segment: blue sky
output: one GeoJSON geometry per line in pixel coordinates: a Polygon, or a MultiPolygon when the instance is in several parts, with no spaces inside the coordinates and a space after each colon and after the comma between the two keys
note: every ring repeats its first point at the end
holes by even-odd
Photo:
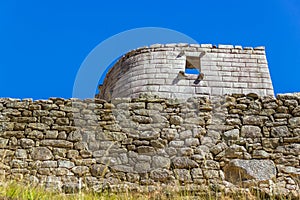
{"type": "Polygon", "coordinates": [[[103,1],[95,0],[83,1],[75,0],[28,1],[5,0],[0,2],[0,97],[6,97],[44,99],[51,97],[61,97],[68,98],[72,97],[72,90],[76,74],[86,56],[102,41],[120,32],[135,28],[146,27],[160,27],[172,29],[184,33],[201,43],[224,44],[230,44],[246,46],[266,46],[267,56],[274,88],[276,93],[295,92],[300,92],[299,76],[300,70],[300,0],[259,0],[243,1],[239,0],[181,1],[176,0],[170,1],[155,0],[147,1],[103,1]]]}

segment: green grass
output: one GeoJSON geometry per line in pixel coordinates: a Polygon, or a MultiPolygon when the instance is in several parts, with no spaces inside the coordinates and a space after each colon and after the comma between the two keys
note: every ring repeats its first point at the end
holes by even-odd
{"type": "Polygon", "coordinates": [[[202,200],[242,200],[275,199],[289,199],[286,197],[281,198],[275,197],[266,197],[256,193],[257,194],[244,193],[225,195],[222,193],[217,193],[213,191],[208,190],[201,193],[194,193],[189,191],[177,192],[168,192],[164,189],[160,190],[159,189],[151,192],[146,193],[130,192],[118,193],[114,193],[106,191],[97,193],[89,191],[82,191],[76,194],[65,194],[57,192],[50,191],[38,186],[26,185],[19,182],[13,181],[8,182],[0,183],[0,200],[122,200],[126,199],[131,200],[145,200],[149,199],[154,200],[165,200],[169,199],[180,200],[194,200],[198,199],[202,200]]]}

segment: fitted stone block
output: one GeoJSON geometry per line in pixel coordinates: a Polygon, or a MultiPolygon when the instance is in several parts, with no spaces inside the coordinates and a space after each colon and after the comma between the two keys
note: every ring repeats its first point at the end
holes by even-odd
{"type": "Polygon", "coordinates": [[[142,47],[127,53],[111,68],[107,74],[99,93],[96,97],[108,100],[119,97],[136,97],[143,93],[155,94],[161,97],[166,97],[187,98],[205,94],[212,96],[218,96],[223,94],[240,93],[256,93],[260,95],[274,95],[273,89],[265,53],[265,49],[262,47],[257,48],[228,45],[220,45],[217,47],[210,44],[168,44],[164,45],[156,44],[149,47],[142,47]]]}

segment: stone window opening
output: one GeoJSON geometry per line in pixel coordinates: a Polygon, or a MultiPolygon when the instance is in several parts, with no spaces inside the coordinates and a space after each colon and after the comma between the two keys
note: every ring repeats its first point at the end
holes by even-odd
{"type": "Polygon", "coordinates": [[[185,78],[186,79],[191,80],[195,80],[194,83],[195,84],[201,83],[199,82],[204,79],[204,74],[205,73],[201,72],[201,56],[202,58],[205,54],[205,52],[200,52],[202,53],[198,56],[186,56],[186,58],[185,71],[180,71],[179,74],[180,76],[185,78]]]}

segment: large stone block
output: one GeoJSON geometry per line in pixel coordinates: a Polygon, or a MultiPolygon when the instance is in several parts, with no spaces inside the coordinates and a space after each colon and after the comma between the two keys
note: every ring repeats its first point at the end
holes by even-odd
{"type": "Polygon", "coordinates": [[[242,137],[257,138],[262,137],[262,132],[260,127],[256,126],[248,125],[244,125],[246,126],[242,126],[241,131],[241,135],[242,137]]]}
{"type": "Polygon", "coordinates": [[[45,160],[49,160],[53,158],[52,152],[47,148],[45,147],[34,147],[32,151],[31,156],[33,160],[41,160],[41,161],[45,160]]]}
{"type": "Polygon", "coordinates": [[[172,160],[172,166],[173,164],[174,168],[185,169],[190,169],[194,168],[199,167],[198,163],[194,161],[187,157],[177,157],[173,159],[172,160]]]}
{"type": "Polygon", "coordinates": [[[277,172],[276,171],[276,167],[273,161],[269,160],[248,160],[234,159],[229,162],[229,164],[224,167],[225,179],[230,182],[236,185],[242,185],[248,182],[249,181],[253,181],[257,183],[264,181],[275,180],[277,172]]]}
{"type": "Polygon", "coordinates": [[[279,126],[277,127],[272,127],[271,130],[271,136],[276,138],[283,137],[290,137],[294,135],[289,131],[289,130],[287,126],[279,126]]]}
{"type": "Polygon", "coordinates": [[[150,172],[150,178],[154,180],[155,181],[156,181],[160,182],[165,183],[173,179],[174,179],[173,173],[170,171],[166,169],[155,169],[150,172]]]}
{"type": "Polygon", "coordinates": [[[289,121],[289,125],[293,128],[300,128],[300,117],[292,117],[294,118],[290,118],[289,121]]]}
{"type": "Polygon", "coordinates": [[[64,148],[71,148],[73,147],[73,143],[65,140],[42,140],[40,144],[41,144],[41,146],[57,147],[64,148]]]}

